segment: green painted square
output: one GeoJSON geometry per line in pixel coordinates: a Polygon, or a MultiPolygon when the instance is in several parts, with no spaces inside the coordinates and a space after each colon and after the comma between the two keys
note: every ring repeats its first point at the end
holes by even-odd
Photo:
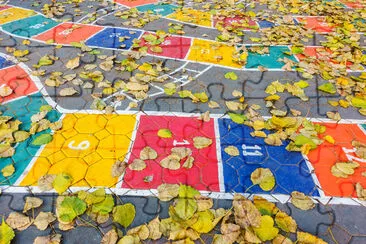
{"type": "MultiPolygon", "coordinates": [[[[285,57],[296,62],[297,62],[296,58],[292,55],[285,54],[290,52],[290,49],[286,46],[272,46],[270,47],[269,48],[269,54],[265,54],[261,55],[257,53],[254,53],[248,50],[248,56],[247,61],[246,68],[257,68],[258,66],[262,66],[269,69],[280,68],[282,68],[285,64],[284,62],[278,61],[278,59],[282,59],[285,57]]],[[[248,49],[252,46],[247,46],[248,49]]]]}
{"type": "Polygon", "coordinates": [[[41,15],[36,15],[31,17],[19,20],[6,24],[2,26],[3,30],[16,35],[24,37],[31,37],[39,34],[48,30],[59,24],[57,22],[51,19],[45,17],[41,15]]]}

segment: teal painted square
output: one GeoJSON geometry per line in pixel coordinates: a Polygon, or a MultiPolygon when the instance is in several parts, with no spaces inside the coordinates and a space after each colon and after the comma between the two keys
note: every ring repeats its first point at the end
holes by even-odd
{"type": "MultiPolygon", "coordinates": [[[[15,154],[10,158],[0,158],[0,170],[9,164],[13,164],[15,168],[15,173],[11,176],[7,178],[3,177],[0,172],[0,185],[13,185],[18,179],[22,174],[33,158],[37,152],[40,147],[31,145],[33,139],[42,134],[51,132],[48,129],[32,136],[25,141],[17,144],[15,150],[15,154]]],[[[39,112],[39,110],[42,105],[47,105],[47,103],[39,92],[30,96],[2,105],[0,109],[3,114],[7,116],[12,116],[16,119],[20,120],[22,123],[20,126],[20,130],[26,130],[28,131],[31,125],[31,116],[39,112]]],[[[46,118],[52,122],[54,122],[60,119],[61,115],[58,111],[53,110],[47,114],[46,118]]]]}
{"type": "Polygon", "coordinates": [[[41,15],[36,15],[31,17],[19,20],[6,24],[2,26],[3,30],[13,34],[25,37],[31,37],[39,34],[48,30],[59,24],[57,22],[51,19],[45,17],[41,15]]]}
{"type": "MultiPolygon", "coordinates": [[[[284,54],[290,52],[289,48],[286,46],[272,46],[270,47],[269,48],[269,54],[266,54],[262,55],[248,51],[248,56],[247,61],[246,68],[257,68],[258,66],[262,66],[271,69],[277,68],[281,68],[283,67],[285,63],[280,61],[278,61],[278,59],[282,59],[285,57],[296,62],[297,62],[296,58],[292,55],[290,55],[284,54]]],[[[247,46],[248,50],[251,46],[247,46]]]]}
{"type": "Polygon", "coordinates": [[[178,7],[170,4],[147,4],[149,5],[145,5],[137,7],[138,11],[143,12],[152,11],[155,13],[153,14],[159,15],[166,16],[173,13],[178,7]]]}

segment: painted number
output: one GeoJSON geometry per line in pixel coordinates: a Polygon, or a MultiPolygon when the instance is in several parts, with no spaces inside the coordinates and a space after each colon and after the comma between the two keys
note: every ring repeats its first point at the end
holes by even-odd
{"type": "Polygon", "coordinates": [[[243,151],[242,152],[244,156],[263,156],[263,155],[260,151],[263,149],[259,146],[257,145],[252,146],[248,146],[244,144],[242,145],[242,149],[243,151]]]}
{"type": "Polygon", "coordinates": [[[28,28],[37,29],[44,27],[44,24],[37,24],[32,26],[31,26],[28,28]]]}
{"type": "Polygon", "coordinates": [[[348,160],[351,161],[356,161],[362,163],[366,163],[366,160],[352,155],[349,153],[355,153],[357,149],[353,148],[354,149],[348,149],[344,147],[342,147],[343,152],[345,153],[348,160]]]}
{"type": "Polygon", "coordinates": [[[111,33],[109,36],[110,38],[119,37],[121,36],[121,33],[111,33]]]}
{"type": "Polygon", "coordinates": [[[187,140],[183,140],[183,142],[180,142],[176,140],[173,141],[173,146],[186,145],[190,145],[190,144],[187,140]]]}
{"type": "Polygon", "coordinates": [[[72,33],[72,29],[66,29],[64,30],[60,32],[59,31],[59,35],[67,36],[68,35],[72,33]]]}
{"type": "Polygon", "coordinates": [[[90,142],[86,140],[85,140],[81,142],[76,146],[74,146],[75,141],[71,141],[68,145],[69,148],[75,150],[85,150],[89,148],[90,144],[90,142]]]}

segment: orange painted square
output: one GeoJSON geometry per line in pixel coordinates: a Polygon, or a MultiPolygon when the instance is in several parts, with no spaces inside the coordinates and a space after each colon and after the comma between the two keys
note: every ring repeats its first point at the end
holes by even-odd
{"type": "Polygon", "coordinates": [[[38,90],[36,86],[29,76],[23,69],[18,66],[13,66],[0,70],[0,86],[4,85],[8,85],[12,88],[13,92],[11,95],[4,97],[0,98],[0,103],[7,102],[22,96],[30,94],[35,92],[38,90]]]}
{"type": "Polygon", "coordinates": [[[303,23],[305,28],[314,30],[315,31],[321,33],[326,33],[330,32],[335,28],[326,22],[325,17],[309,16],[311,17],[297,17],[296,19],[301,23],[303,23]]]}
{"type": "Polygon", "coordinates": [[[54,43],[61,44],[70,44],[71,42],[75,42],[86,41],[90,37],[96,33],[103,29],[103,27],[97,26],[88,25],[71,23],[63,23],[46,32],[34,37],[35,39],[44,41],[48,41],[53,40],[54,43]]]}
{"type": "Polygon", "coordinates": [[[129,7],[134,7],[138,6],[143,5],[154,3],[156,3],[159,1],[157,0],[115,0],[115,2],[129,7]]]}
{"type": "MultiPolygon", "coordinates": [[[[320,183],[322,189],[327,196],[356,197],[355,189],[355,185],[358,181],[366,189],[366,177],[362,177],[361,173],[366,171],[366,164],[356,159],[351,160],[360,164],[360,165],[355,171],[355,173],[347,178],[339,178],[332,175],[331,169],[334,164],[338,162],[345,162],[349,161],[343,148],[353,150],[352,141],[356,140],[366,144],[366,135],[356,124],[340,124],[331,123],[327,124],[322,124],[328,127],[324,135],[331,135],[335,140],[335,145],[325,142],[316,149],[312,151],[307,155],[314,168],[317,177],[320,183]]],[[[351,152],[347,154],[356,158],[355,153],[351,152]]]]}

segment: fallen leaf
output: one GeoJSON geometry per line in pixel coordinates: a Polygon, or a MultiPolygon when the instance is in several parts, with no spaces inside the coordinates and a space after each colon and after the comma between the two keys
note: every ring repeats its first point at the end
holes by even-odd
{"type": "Polygon", "coordinates": [[[294,206],[302,210],[309,210],[314,208],[315,206],[315,205],[311,198],[310,198],[303,193],[297,191],[293,191],[291,194],[291,201],[294,206]]]}
{"type": "Polygon", "coordinates": [[[113,209],[113,215],[112,213],[113,218],[113,222],[117,222],[118,223],[125,228],[127,228],[133,221],[135,217],[135,213],[136,213],[134,205],[130,203],[126,203],[126,204],[115,206],[113,209]]]}
{"type": "Polygon", "coordinates": [[[146,168],[146,164],[143,160],[139,159],[134,159],[132,163],[130,164],[129,165],[129,169],[135,171],[141,171],[145,169],[146,168]]]}
{"type": "Polygon", "coordinates": [[[253,227],[253,229],[257,236],[263,241],[268,241],[274,239],[277,235],[279,231],[278,229],[273,226],[274,225],[274,221],[273,220],[270,216],[266,215],[265,216],[261,216],[260,225],[259,227],[253,227]]]}
{"type": "Polygon", "coordinates": [[[114,229],[112,229],[105,234],[104,235],[101,241],[101,244],[116,244],[118,240],[118,235],[116,230],[114,229]]]}
{"type": "Polygon", "coordinates": [[[143,224],[143,225],[138,226],[127,231],[127,235],[136,236],[138,236],[140,240],[146,240],[149,236],[149,227],[148,229],[147,225],[143,224]]]}
{"type": "Polygon", "coordinates": [[[328,243],[322,240],[322,239],[315,236],[309,233],[303,232],[298,231],[297,234],[297,242],[295,243],[301,243],[308,244],[306,243],[322,244],[326,244],[328,243]]]}
{"type": "Polygon", "coordinates": [[[6,97],[12,94],[13,92],[12,88],[10,86],[6,85],[2,85],[1,87],[0,85],[0,96],[2,97],[6,97]]]}
{"type": "Polygon", "coordinates": [[[112,165],[111,172],[112,177],[118,177],[122,175],[125,171],[128,165],[126,162],[120,161],[118,160],[112,165]]]}
{"type": "Polygon", "coordinates": [[[159,129],[158,133],[157,133],[159,137],[164,138],[171,138],[172,136],[172,132],[168,129],[159,129]]]}
{"type": "Polygon", "coordinates": [[[212,139],[204,137],[198,136],[199,137],[195,137],[193,138],[194,146],[194,147],[198,149],[202,149],[208,147],[212,144],[212,139]]]}
{"type": "Polygon", "coordinates": [[[177,184],[162,184],[157,188],[158,194],[158,196],[159,200],[164,201],[169,201],[178,196],[179,189],[179,185],[177,184]]]}
{"type": "Polygon", "coordinates": [[[180,157],[174,154],[173,154],[166,157],[160,161],[160,165],[164,168],[166,168],[172,170],[178,170],[180,167],[180,157]]]}
{"type": "Polygon", "coordinates": [[[6,222],[12,229],[16,229],[20,231],[27,229],[32,223],[29,217],[17,212],[11,212],[6,220],[6,222]]]}
{"type": "Polygon", "coordinates": [[[55,180],[56,176],[56,175],[47,174],[42,176],[38,179],[38,187],[39,187],[41,191],[48,191],[53,189],[53,181],[55,180]]]}
{"type": "Polygon", "coordinates": [[[51,234],[53,235],[41,236],[36,237],[33,243],[34,244],[57,244],[61,243],[61,241],[62,235],[60,234],[51,234]]]}
{"type": "Polygon", "coordinates": [[[48,212],[40,212],[34,221],[34,225],[40,230],[46,230],[49,224],[55,221],[56,219],[56,217],[52,214],[54,213],[48,212]]]}
{"type": "Polygon", "coordinates": [[[0,243],[5,244],[10,244],[12,240],[15,236],[15,234],[13,230],[9,225],[5,223],[4,219],[3,218],[2,223],[0,226],[0,243]]]}
{"type": "Polygon", "coordinates": [[[246,228],[250,226],[255,227],[259,227],[261,222],[261,214],[252,202],[244,197],[238,194],[234,195],[233,205],[235,220],[236,224],[237,224],[242,228],[246,228]]]}
{"type": "Polygon", "coordinates": [[[224,150],[225,152],[231,156],[239,156],[240,154],[238,148],[234,146],[227,146],[224,150]]]}
{"type": "Polygon", "coordinates": [[[74,89],[76,88],[70,87],[66,87],[68,88],[64,88],[60,90],[59,95],[62,96],[71,96],[79,92],[76,90],[74,89]]]}
{"type": "Polygon", "coordinates": [[[28,210],[33,209],[40,207],[43,203],[43,200],[41,198],[35,197],[26,197],[25,202],[25,204],[23,209],[23,213],[26,213],[28,210]]]}
{"type": "Polygon", "coordinates": [[[180,147],[175,147],[171,149],[171,153],[178,156],[181,160],[182,159],[192,154],[192,150],[190,148],[180,147]]]}
{"type": "Polygon", "coordinates": [[[66,64],[66,68],[70,69],[74,69],[77,68],[80,64],[80,56],[76,56],[75,58],[69,60],[66,64]]]}
{"type": "Polygon", "coordinates": [[[67,190],[71,184],[73,180],[71,176],[65,173],[57,174],[53,181],[52,184],[53,187],[58,194],[61,194],[67,190]]]}
{"type": "Polygon", "coordinates": [[[158,155],[156,151],[152,148],[148,146],[144,147],[140,152],[140,159],[143,160],[152,160],[156,159],[158,155]]]}
{"type": "Polygon", "coordinates": [[[334,164],[331,169],[331,173],[336,177],[344,178],[348,178],[349,176],[354,174],[354,169],[360,166],[358,163],[354,162],[339,162],[335,164],[334,164]]]}
{"type": "Polygon", "coordinates": [[[148,238],[152,240],[159,240],[161,238],[162,234],[162,232],[160,230],[160,222],[159,217],[154,218],[156,219],[151,220],[148,224],[149,232],[149,236],[148,238]]]}
{"type": "Polygon", "coordinates": [[[237,77],[236,73],[232,72],[229,72],[225,74],[225,78],[227,79],[234,80],[234,81],[238,79],[238,75],[237,77]]]}
{"type": "Polygon", "coordinates": [[[273,173],[267,168],[257,168],[256,170],[252,172],[251,176],[251,180],[254,185],[259,184],[260,188],[265,191],[269,191],[272,190],[275,185],[275,179],[273,173]]]}
{"type": "Polygon", "coordinates": [[[13,165],[14,164],[10,164],[6,166],[1,170],[1,171],[4,177],[8,177],[13,175],[15,171],[15,169],[13,165]]]}
{"type": "Polygon", "coordinates": [[[282,230],[286,232],[288,232],[295,233],[297,228],[297,224],[295,220],[290,216],[285,213],[285,212],[280,211],[276,214],[275,219],[275,221],[278,227],[282,230]]]}

